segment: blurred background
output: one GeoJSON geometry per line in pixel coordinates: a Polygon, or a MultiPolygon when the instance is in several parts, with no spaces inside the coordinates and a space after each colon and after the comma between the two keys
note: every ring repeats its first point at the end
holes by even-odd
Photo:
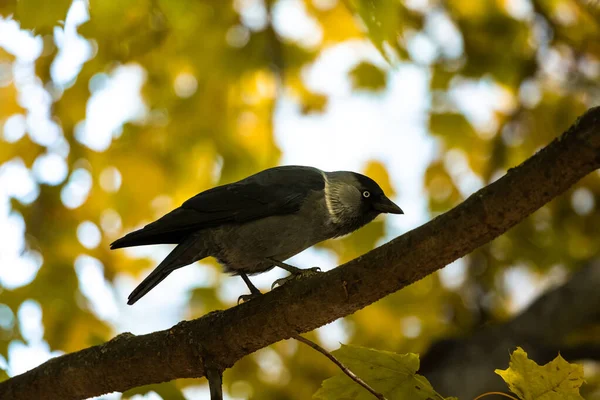
{"type": "MultiPolygon", "coordinates": [[[[233,305],[246,290],[241,278],[226,276],[211,259],[177,271],[133,307],[125,305],[128,294],[172,248],[168,245],[109,251],[109,242],[171,210],[198,192],[280,164],[312,165],[325,170],[353,170],[372,176],[404,210],[406,215],[382,217],[351,236],[321,244],[291,259],[292,265],[331,269],[445,212],[549,143],[600,98],[600,4],[585,0],[211,0],[177,1],[22,0],[0,2],[0,380],[26,371],[54,356],[104,342],[120,332],[147,333],[233,305]]],[[[505,235],[433,275],[358,312],[306,335],[332,351],[341,341],[390,351],[421,353],[425,376],[448,346],[512,320],[545,291],[570,282],[572,274],[593,265],[600,254],[600,173],[594,173],[505,235]]],[[[239,361],[224,377],[228,399],[308,399],[337,368],[320,354],[291,340],[275,344],[239,361]]],[[[590,348],[573,357],[585,362],[584,398],[600,398],[600,304],[589,305],[581,323],[552,341],[553,349],[590,348]]],[[[124,399],[201,399],[209,396],[204,380],[182,380],[130,390],[124,399]]],[[[469,396],[482,391],[470,387],[472,379],[445,381],[431,373],[432,384],[444,395],[469,396]]],[[[283,273],[274,270],[253,280],[264,291],[283,273]]],[[[506,369],[510,348],[501,348],[506,361],[494,367],[506,369]]],[[[121,399],[117,392],[102,399],[121,399]]]]}

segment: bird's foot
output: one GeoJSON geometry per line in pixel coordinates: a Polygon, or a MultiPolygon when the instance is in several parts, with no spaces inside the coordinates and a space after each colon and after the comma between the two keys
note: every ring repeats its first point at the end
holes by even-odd
{"type": "Polygon", "coordinates": [[[258,297],[259,297],[263,294],[259,291],[257,292],[253,292],[249,294],[243,295],[239,295],[237,303],[239,306],[240,302],[246,302],[258,297]]]}
{"type": "Polygon", "coordinates": [[[271,290],[277,286],[281,286],[288,282],[297,280],[317,275],[321,273],[321,268],[317,267],[306,269],[298,269],[298,272],[292,272],[289,276],[275,280],[272,285],[271,290]]]}
{"type": "Polygon", "coordinates": [[[262,295],[262,294],[259,289],[254,286],[248,277],[246,273],[240,271],[239,274],[248,287],[249,291],[250,289],[250,294],[244,295],[239,296],[237,304],[239,305],[240,301],[246,302],[249,301],[254,298],[259,297],[262,295]]]}

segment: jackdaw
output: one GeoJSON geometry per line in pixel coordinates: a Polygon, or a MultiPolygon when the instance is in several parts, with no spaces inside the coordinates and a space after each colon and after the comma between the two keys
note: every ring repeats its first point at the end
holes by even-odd
{"type": "Polygon", "coordinates": [[[186,201],[179,207],[154,222],[111,243],[111,249],[152,244],[177,244],[173,251],[141,282],[129,296],[127,304],[132,305],[175,270],[210,256],[215,257],[227,272],[241,276],[252,294],[240,297],[246,300],[261,293],[249,280],[248,276],[268,271],[276,266],[286,269],[295,277],[311,273],[318,269],[303,270],[284,263],[284,261],[319,242],[348,234],[370,222],[381,213],[403,214],[402,209],[387,198],[378,184],[369,177],[353,172],[343,171],[325,172],[313,167],[299,166],[281,166],[268,169],[234,183],[219,186],[200,193],[186,201]]]}

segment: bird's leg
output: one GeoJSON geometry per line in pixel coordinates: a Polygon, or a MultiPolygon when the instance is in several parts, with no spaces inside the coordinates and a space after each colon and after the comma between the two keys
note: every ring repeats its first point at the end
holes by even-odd
{"type": "Polygon", "coordinates": [[[320,267],[315,267],[307,269],[302,269],[280,261],[270,258],[266,259],[271,262],[276,266],[281,268],[287,271],[291,274],[287,277],[278,279],[274,281],[271,288],[279,285],[280,286],[289,281],[303,278],[311,276],[321,272],[320,267]]]}
{"type": "Polygon", "coordinates": [[[262,294],[258,288],[252,283],[246,273],[240,271],[239,275],[244,281],[248,287],[251,293],[247,295],[243,295],[239,296],[238,300],[238,304],[242,301],[246,302],[247,301],[251,300],[251,299],[259,296],[262,295],[262,294]]]}
{"type": "Polygon", "coordinates": [[[299,268],[283,262],[270,258],[268,258],[268,261],[272,262],[274,265],[283,269],[292,274],[297,274],[302,273],[303,270],[299,268]]]}

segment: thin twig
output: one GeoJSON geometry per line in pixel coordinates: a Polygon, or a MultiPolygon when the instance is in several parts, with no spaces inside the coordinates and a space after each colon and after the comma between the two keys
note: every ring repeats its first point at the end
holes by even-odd
{"type": "Polygon", "coordinates": [[[345,366],[336,358],[329,352],[315,343],[310,340],[303,337],[299,335],[295,335],[293,338],[311,347],[327,357],[335,364],[351,379],[363,387],[380,400],[387,400],[384,396],[376,391],[372,388],[365,382],[345,366]]]}
{"type": "Polygon", "coordinates": [[[501,392],[487,392],[476,397],[474,400],[477,400],[490,395],[498,395],[503,396],[510,399],[514,400],[518,400],[518,399],[508,394],[501,392]]]}
{"type": "Polygon", "coordinates": [[[214,356],[209,352],[206,349],[201,343],[198,347],[199,351],[199,357],[202,361],[204,365],[205,375],[208,381],[211,400],[223,400],[223,394],[222,385],[223,381],[222,377],[223,369],[214,362],[214,356]]]}
{"type": "Polygon", "coordinates": [[[211,397],[211,400],[223,400],[222,383],[222,373],[218,369],[214,368],[206,368],[206,376],[209,384],[209,388],[211,397]]]}

